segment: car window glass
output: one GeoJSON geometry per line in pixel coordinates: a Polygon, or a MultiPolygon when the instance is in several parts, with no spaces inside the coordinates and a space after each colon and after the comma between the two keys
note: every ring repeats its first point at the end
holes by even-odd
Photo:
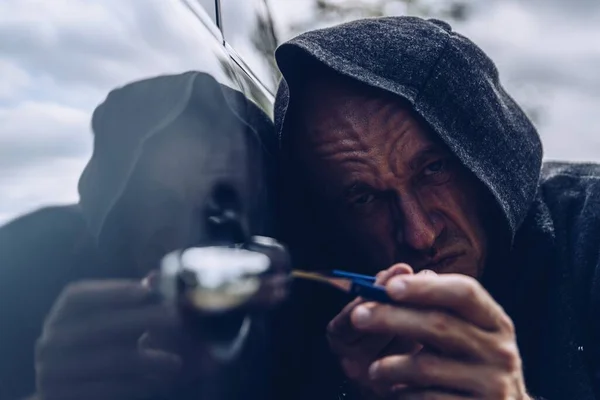
{"type": "Polygon", "coordinates": [[[198,1],[203,8],[207,13],[216,25],[217,18],[216,17],[216,0],[195,0],[198,1]]]}
{"type": "Polygon", "coordinates": [[[4,196],[0,204],[0,224],[23,212],[48,203],[64,203],[77,199],[77,178],[91,152],[92,136],[89,132],[91,112],[114,89],[133,81],[162,75],[196,71],[206,72],[220,82],[230,86],[237,85],[232,63],[221,44],[194,11],[181,0],[148,0],[140,7],[138,0],[111,0],[96,2],[72,0],[69,12],[53,6],[34,7],[33,3],[11,0],[7,19],[0,22],[0,26],[12,26],[28,35],[13,35],[3,48],[0,69],[13,72],[14,78],[4,74],[4,82],[15,82],[5,91],[0,89],[0,121],[2,126],[0,158],[10,173],[0,174],[0,187],[3,193],[13,193],[12,197],[4,196]]]}
{"type": "Polygon", "coordinates": [[[241,56],[244,61],[267,88],[274,92],[278,78],[274,55],[277,43],[268,6],[264,0],[220,0],[223,33],[226,40],[233,49],[241,56]]]}

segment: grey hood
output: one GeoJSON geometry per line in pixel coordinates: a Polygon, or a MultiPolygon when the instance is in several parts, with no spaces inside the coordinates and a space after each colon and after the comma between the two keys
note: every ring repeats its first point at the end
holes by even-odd
{"type": "Polygon", "coordinates": [[[537,190],[542,160],[542,147],[537,131],[523,111],[503,89],[494,63],[470,40],[453,31],[449,24],[438,20],[426,20],[414,17],[391,17],[361,20],[303,34],[280,46],[275,56],[284,78],[279,89],[276,102],[275,121],[281,144],[285,147],[286,131],[286,116],[294,91],[310,78],[315,64],[326,67],[370,86],[388,91],[409,101],[420,116],[429,123],[433,130],[469,170],[486,185],[501,207],[511,239],[522,223],[531,205],[537,190]]]}

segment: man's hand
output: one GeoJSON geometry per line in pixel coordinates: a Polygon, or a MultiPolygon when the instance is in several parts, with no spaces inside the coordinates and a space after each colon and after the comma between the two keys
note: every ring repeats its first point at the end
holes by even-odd
{"type": "MultiPolygon", "coordinates": [[[[357,298],[346,306],[329,324],[327,331],[330,348],[339,358],[346,375],[362,389],[368,392],[373,392],[378,395],[387,390],[387,384],[379,388],[374,386],[368,374],[370,365],[376,360],[387,355],[398,354],[408,354],[418,351],[421,347],[417,342],[399,336],[392,332],[370,332],[357,329],[353,324],[351,320],[352,311],[359,305],[365,303],[365,299],[357,298]]],[[[385,285],[393,277],[397,275],[409,275],[414,273],[407,264],[399,264],[377,274],[377,285],[385,285]]]]}
{"type": "Polygon", "coordinates": [[[392,277],[385,285],[389,294],[399,305],[389,305],[366,303],[354,308],[351,317],[353,325],[362,332],[383,335],[396,335],[413,340],[424,345],[424,349],[414,354],[395,354],[382,357],[369,367],[369,376],[372,386],[388,392],[387,398],[406,399],[469,399],[473,398],[519,400],[529,399],[525,388],[520,357],[512,321],[481,285],[475,279],[462,275],[419,274],[392,277]]]}
{"type": "Polygon", "coordinates": [[[74,284],[65,289],[55,304],[44,326],[42,335],[38,341],[36,351],[36,373],[39,399],[48,400],[103,400],[107,399],[120,400],[144,399],[166,390],[174,380],[181,367],[181,360],[177,355],[141,345],[140,339],[146,332],[170,330],[178,322],[175,316],[159,304],[157,296],[147,287],[136,281],[119,280],[115,281],[95,281],[74,284]]]}

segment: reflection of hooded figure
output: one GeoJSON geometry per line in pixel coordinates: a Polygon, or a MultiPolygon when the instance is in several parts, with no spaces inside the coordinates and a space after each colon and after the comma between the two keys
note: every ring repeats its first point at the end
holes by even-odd
{"type": "Polygon", "coordinates": [[[95,110],[92,123],[94,134],[94,153],[79,182],[80,201],[77,205],[46,208],[18,218],[0,229],[0,323],[0,399],[19,399],[35,392],[34,360],[34,343],[40,334],[43,321],[59,293],[70,283],[81,280],[126,278],[140,279],[156,266],[161,256],[169,251],[191,245],[211,243],[203,217],[204,209],[216,184],[226,184],[235,189],[243,209],[243,223],[251,234],[272,235],[267,211],[268,203],[265,169],[270,166],[262,162],[276,144],[269,118],[240,93],[217,83],[209,74],[192,72],[173,76],[163,76],[133,83],[111,92],[105,102],[95,110]]]}
{"type": "MultiPolygon", "coordinates": [[[[291,150],[285,146],[292,127],[287,124],[294,109],[294,96],[322,67],[405,99],[456,156],[485,186],[494,200],[501,217],[493,232],[499,243],[482,279],[485,286],[505,309],[515,323],[528,388],[533,395],[551,399],[593,399],[594,383],[597,397],[600,389],[600,166],[589,164],[542,163],[542,147],[536,130],[519,107],[506,93],[499,82],[497,70],[491,60],[471,42],[440,21],[401,17],[359,21],[301,35],[278,48],[277,60],[284,77],[276,101],[276,123],[285,155],[291,150]]],[[[334,399],[339,395],[342,376],[335,360],[329,355],[324,336],[325,325],[340,309],[339,304],[323,313],[306,317],[294,332],[288,331],[287,336],[296,335],[298,353],[284,353],[289,367],[284,375],[291,377],[282,384],[283,394],[298,393],[297,399],[313,398],[334,399]]],[[[331,240],[336,234],[318,225],[316,207],[307,206],[303,213],[295,209],[294,229],[289,235],[292,251],[302,238],[310,237],[316,246],[331,240]]],[[[325,299],[312,292],[307,304],[298,304],[299,310],[327,308],[325,299]]],[[[299,205],[310,204],[310,195],[294,191],[299,205]]],[[[312,248],[317,260],[329,256],[312,248]]]]}

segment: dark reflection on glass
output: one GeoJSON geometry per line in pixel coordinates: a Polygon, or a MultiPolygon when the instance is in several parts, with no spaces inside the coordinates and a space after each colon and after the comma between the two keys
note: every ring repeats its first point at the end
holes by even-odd
{"type": "MultiPolygon", "coordinates": [[[[246,389],[261,393],[267,386],[260,384],[268,365],[261,331],[270,302],[246,318],[240,350],[225,360],[213,355],[214,336],[206,336],[221,320],[215,316],[204,318],[203,334],[191,329],[180,319],[175,302],[164,302],[153,290],[153,274],[165,254],[192,246],[225,246],[244,241],[252,235],[272,235],[271,186],[272,127],[262,111],[237,90],[218,84],[211,75],[197,71],[176,75],[166,75],[134,82],[113,91],[93,113],[94,154],[81,177],[79,188],[81,199],[78,206],[47,209],[6,225],[0,232],[3,267],[16,270],[2,280],[15,286],[3,288],[3,300],[13,303],[23,296],[17,292],[28,277],[33,277],[32,293],[18,313],[10,314],[2,330],[3,358],[1,364],[2,399],[17,399],[35,392],[47,399],[155,398],[156,392],[168,398],[223,399],[240,398],[246,389]],[[216,212],[213,194],[224,186],[236,199],[236,218],[245,233],[230,242],[214,235],[210,223],[216,212]],[[40,279],[39,267],[57,274],[53,279],[40,279]],[[49,248],[46,240],[59,237],[63,243],[49,248]],[[35,383],[32,359],[35,340],[35,383]],[[28,258],[28,249],[36,250],[28,258]],[[74,229],[69,226],[81,220],[74,229]]],[[[281,283],[264,287],[281,298],[281,283]]]]}

